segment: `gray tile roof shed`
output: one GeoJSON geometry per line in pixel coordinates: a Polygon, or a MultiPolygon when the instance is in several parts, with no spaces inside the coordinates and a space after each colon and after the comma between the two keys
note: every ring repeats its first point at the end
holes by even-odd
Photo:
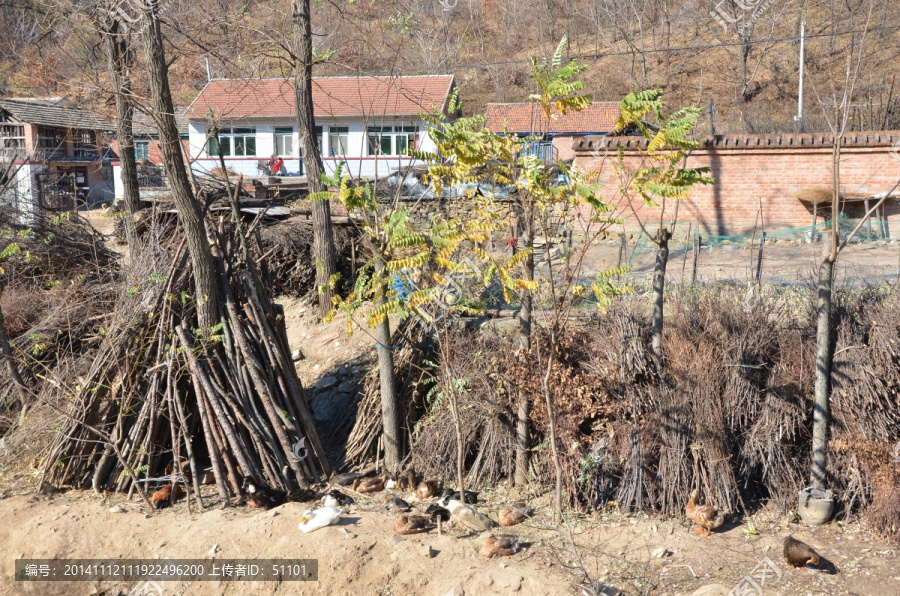
{"type": "Polygon", "coordinates": [[[48,126],[106,131],[114,131],[113,125],[88,110],[74,105],[62,98],[38,99],[14,98],[16,99],[0,99],[0,108],[12,115],[15,119],[27,123],[48,126]]]}

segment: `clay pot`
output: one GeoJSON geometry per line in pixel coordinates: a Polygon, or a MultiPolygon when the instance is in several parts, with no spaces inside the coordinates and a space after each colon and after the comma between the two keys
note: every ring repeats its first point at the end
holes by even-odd
{"type": "Polygon", "coordinates": [[[799,501],[798,512],[803,522],[811,527],[816,527],[825,523],[830,519],[834,509],[834,498],[831,491],[812,488],[807,488],[799,491],[799,501]]]}

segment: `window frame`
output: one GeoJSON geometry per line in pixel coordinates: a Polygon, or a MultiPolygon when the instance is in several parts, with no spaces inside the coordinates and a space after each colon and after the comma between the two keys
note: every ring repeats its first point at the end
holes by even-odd
{"type": "Polygon", "coordinates": [[[256,144],[256,127],[233,127],[221,127],[218,134],[220,143],[216,143],[216,136],[210,136],[206,149],[208,157],[219,157],[220,145],[228,150],[220,155],[227,158],[235,158],[246,157],[253,158],[257,157],[256,144]]]}
{"type": "Polygon", "coordinates": [[[417,148],[419,131],[417,126],[400,124],[401,125],[373,126],[367,127],[366,133],[368,156],[403,157],[410,157],[410,150],[417,148]]]}
{"type": "Polygon", "coordinates": [[[144,159],[150,159],[149,141],[134,141],[134,150],[135,160],[144,159]]]}
{"type": "Polygon", "coordinates": [[[349,126],[329,126],[329,156],[334,157],[347,157],[349,153],[349,126]],[[343,152],[336,152],[335,149],[337,147],[343,148],[343,152]],[[335,140],[339,141],[336,144],[335,140]]]}
{"type": "Polygon", "coordinates": [[[293,126],[285,127],[276,127],[274,129],[274,146],[275,154],[280,157],[295,157],[296,154],[293,141],[294,140],[295,130],[293,126]],[[284,144],[286,140],[289,145],[288,150],[285,150],[284,144]]]}

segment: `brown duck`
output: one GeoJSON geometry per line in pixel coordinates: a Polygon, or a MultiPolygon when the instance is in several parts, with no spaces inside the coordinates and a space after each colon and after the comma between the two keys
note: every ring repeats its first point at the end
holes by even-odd
{"type": "Polygon", "coordinates": [[[500,510],[498,514],[498,521],[500,526],[511,526],[519,524],[531,518],[534,513],[534,509],[530,508],[526,508],[525,504],[521,502],[517,502],[506,508],[500,510]]]}
{"type": "Polygon", "coordinates": [[[488,537],[480,548],[480,553],[487,558],[492,558],[495,556],[509,556],[518,552],[523,549],[518,543],[518,538],[514,536],[504,535],[488,537]]]}
{"type": "Polygon", "coordinates": [[[395,533],[403,535],[413,534],[427,532],[435,527],[429,518],[417,515],[403,514],[394,525],[393,529],[395,533]]]}
{"type": "Polygon", "coordinates": [[[420,482],[416,490],[416,496],[420,499],[424,499],[434,497],[440,493],[441,489],[440,483],[434,480],[425,480],[420,482]]]}
{"type": "Polygon", "coordinates": [[[359,493],[367,493],[378,492],[384,490],[385,481],[383,477],[364,477],[358,478],[353,482],[353,490],[359,493]]]}
{"type": "Polygon", "coordinates": [[[804,570],[807,564],[818,565],[820,561],[820,556],[808,545],[795,539],[791,536],[784,538],[784,545],[783,554],[785,559],[793,569],[799,569],[804,570]]]}
{"type": "Polygon", "coordinates": [[[685,509],[686,516],[700,526],[694,531],[705,537],[710,535],[710,531],[721,526],[727,513],[727,510],[718,508],[712,505],[697,505],[697,499],[699,495],[699,490],[695,489],[691,494],[690,499],[685,509]]]}

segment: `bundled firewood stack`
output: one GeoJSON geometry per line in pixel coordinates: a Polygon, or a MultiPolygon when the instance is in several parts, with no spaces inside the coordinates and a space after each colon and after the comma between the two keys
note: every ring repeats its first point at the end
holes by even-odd
{"type": "Polygon", "coordinates": [[[64,421],[43,463],[43,479],[52,484],[141,493],[146,502],[145,482],[164,476],[192,479],[187,486],[198,500],[202,469],[209,463],[223,504],[241,492],[242,476],[251,475],[281,490],[310,485],[331,472],[291,359],[282,309],[274,303],[257,265],[261,252],[255,223],[244,229],[235,209],[232,218],[222,215],[206,220],[217,270],[219,323],[211,329],[198,329],[193,278],[181,228],[172,229],[157,242],[145,242],[140,260],[135,258],[114,309],[107,320],[100,348],[91,354],[90,366],[58,370],[48,382],[51,392],[43,391],[42,402],[56,409],[64,421]]]}

